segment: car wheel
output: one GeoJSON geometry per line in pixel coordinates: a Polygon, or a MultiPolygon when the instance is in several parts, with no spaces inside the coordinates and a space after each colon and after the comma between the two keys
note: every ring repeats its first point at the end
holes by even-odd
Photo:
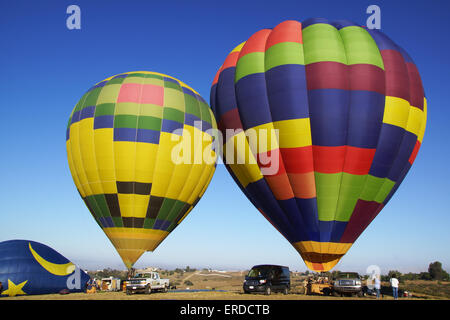
{"type": "Polygon", "coordinates": [[[265,291],[265,295],[270,295],[271,293],[271,287],[270,286],[266,286],[265,291]]]}
{"type": "Polygon", "coordinates": [[[357,294],[358,297],[363,297],[364,295],[365,294],[361,291],[360,290],[357,294]]]}
{"type": "Polygon", "coordinates": [[[283,291],[284,296],[285,295],[288,295],[289,293],[289,288],[286,286],[283,291]]]}
{"type": "Polygon", "coordinates": [[[152,293],[151,292],[151,289],[149,285],[147,285],[145,289],[145,293],[148,294],[152,293]]]}
{"type": "Polygon", "coordinates": [[[333,295],[336,297],[342,296],[336,291],[333,291],[333,295]]]}
{"type": "Polygon", "coordinates": [[[127,288],[126,293],[127,295],[131,295],[132,294],[131,290],[128,290],[127,288]]]}

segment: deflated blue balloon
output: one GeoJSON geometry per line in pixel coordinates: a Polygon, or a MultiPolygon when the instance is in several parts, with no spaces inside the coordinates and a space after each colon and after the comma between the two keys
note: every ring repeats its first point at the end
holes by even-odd
{"type": "Polygon", "coordinates": [[[66,258],[53,249],[43,244],[34,241],[24,240],[12,240],[8,241],[0,242],[0,282],[2,282],[3,289],[2,296],[28,295],[58,293],[64,289],[74,292],[84,291],[86,284],[90,278],[87,273],[80,269],[66,258]]]}

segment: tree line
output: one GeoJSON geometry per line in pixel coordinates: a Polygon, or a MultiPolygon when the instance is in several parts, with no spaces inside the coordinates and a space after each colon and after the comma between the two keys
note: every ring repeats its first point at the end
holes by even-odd
{"type": "Polygon", "coordinates": [[[446,281],[450,281],[450,277],[448,273],[442,268],[442,262],[436,261],[429,264],[428,271],[426,272],[415,273],[411,273],[402,274],[401,272],[394,270],[389,271],[387,275],[382,275],[381,278],[382,281],[389,281],[390,278],[394,276],[400,280],[400,281],[405,280],[433,280],[446,281]]]}
{"type": "MultiPolygon", "coordinates": [[[[407,273],[403,274],[396,270],[391,270],[386,274],[381,276],[381,281],[389,281],[393,277],[395,277],[401,281],[408,280],[429,280],[450,281],[449,273],[442,268],[442,262],[436,261],[429,264],[428,270],[427,272],[413,273],[407,273]]],[[[336,279],[339,275],[339,271],[333,271],[331,272],[325,272],[321,273],[321,276],[326,276],[331,279],[336,279]]],[[[307,270],[306,272],[300,274],[304,276],[310,276],[315,274],[307,270]]]]}

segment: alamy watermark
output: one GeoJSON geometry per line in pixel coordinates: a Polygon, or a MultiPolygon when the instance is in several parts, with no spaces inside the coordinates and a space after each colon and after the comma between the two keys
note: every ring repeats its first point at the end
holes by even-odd
{"type": "Polygon", "coordinates": [[[381,10],[379,6],[377,5],[371,5],[367,7],[366,12],[368,14],[372,14],[367,18],[366,25],[369,30],[370,29],[381,29],[381,10]]]}
{"type": "Polygon", "coordinates": [[[225,129],[225,137],[220,130],[212,128],[206,130],[202,133],[202,121],[194,121],[194,130],[182,129],[177,129],[172,132],[171,141],[178,143],[172,148],[171,155],[171,161],[175,164],[214,164],[215,162],[222,163],[221,160],[228,165],[240,164],[253,165],[258,165],[263,175],[273,175],[278,172],[280,164],[279,130],[274,128],[258,128],[260,129],[251,128],[247,130],[237,129],[225,129]]]}
{"type": "Polygon", "coordinates": [[[371,265],[367,267],[366,272],[366,273],[368,276],[366,284],[368,288],[368,289],[373,290],[375,287],[375,279],[380,279],[381,275],[381,270],[379,266],[375,265],[371,265]]]}
{"type": "Polygon", "coordinates": [[[66,13],[70,15],[66,18],[66,27],[70,30],[72,30],[77,29],[77,30],[81,29],[81,10],[79,6],[77,5],[69,5],[66,10],[66,13]]]}

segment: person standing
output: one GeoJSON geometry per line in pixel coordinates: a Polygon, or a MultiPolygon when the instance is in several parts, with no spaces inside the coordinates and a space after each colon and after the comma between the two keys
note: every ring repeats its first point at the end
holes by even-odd
{"type": "Polygon", "coordinates": [[[397,279],[395,273],[390,280],[390,282],[393,292],[393,296],[396,301],[398,298],[398,292],[399,280],[397,279]]]}
{"type": "Polygon", "coordinates": [[[307,293],[308,288],[307,290],[308,284],[308,280],[306,277],[303,281],[303,288],[304,292],[303,290],[304,295],[307,295],[308,291],[307,293]]]}
{"type": "Polygon", "coordinates": [[[374,280],[374,287],[376,292],[376,296],[378,300],[380,296],[381,284],[380,277],[378,276],[376,276],[374,280]]]}

